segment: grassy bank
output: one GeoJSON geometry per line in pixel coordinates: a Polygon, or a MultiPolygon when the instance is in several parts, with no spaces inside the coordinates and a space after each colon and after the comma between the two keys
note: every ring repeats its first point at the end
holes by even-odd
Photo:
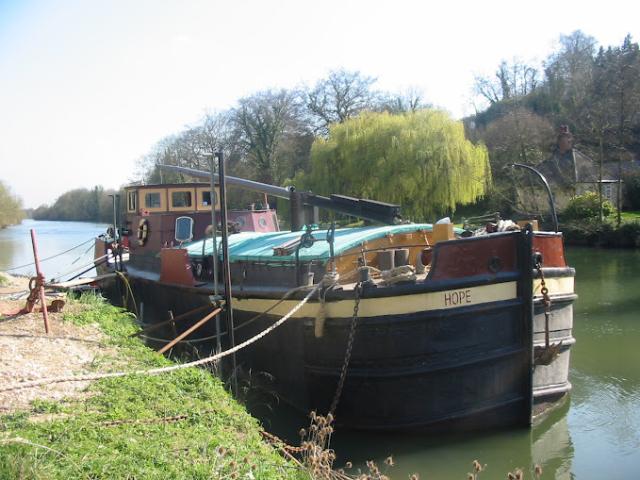
{"type": "MultiPolygon", "coordinates": [[[[39,400],[32,402],[30,410],[16,412],[0,417],[0,478],[59,479],[80,478],[175,479],[245,478],[265,479],[302,478],[302,474],[281,458],[274,449],[262,441],[257,422],[225,391],[221,382],[205,370],[189,368],[158,376],[129,376],[92,382],[82,397],[58,402],[39,400]]],[[[96,325],[104,334],[110,352],[94,360],[92,368],[98,371],[119,371],[170,365],[170,361],[149,349],[138,339],[129,337],[136,329],[132,319],[125,313],[101,301],[86,297],[85,306],[65,315],[64,320],[79,325],[96,325]]]]}

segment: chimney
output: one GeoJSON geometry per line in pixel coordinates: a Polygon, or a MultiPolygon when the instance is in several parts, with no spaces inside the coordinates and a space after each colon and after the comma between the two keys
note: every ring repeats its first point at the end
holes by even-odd
{"type": "Polygon", "coordinates": [[[561,156],[568,152],[572,150],[573,146],[573,137],[569,130],[569,127],[566,125],[561,125],[559,129],[557,140],[558,151],[561,156]]]}

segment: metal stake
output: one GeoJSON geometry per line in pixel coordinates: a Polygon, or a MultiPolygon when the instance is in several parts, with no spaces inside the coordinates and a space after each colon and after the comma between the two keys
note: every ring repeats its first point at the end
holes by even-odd
{"type": "Polygon", "coordinates": [[[44,287],[41,282],[45,281],[44,280],[44,276],[41,271],[39,258],[38,253],[35,229],[30,229],[31,238],[33,250],[36,272],[38,279],[40,283],[39,289],[39,297],[41,305],[44,323],[45,331],[48,334],[50,330],[46,300],[44,292],[44,287]]]}

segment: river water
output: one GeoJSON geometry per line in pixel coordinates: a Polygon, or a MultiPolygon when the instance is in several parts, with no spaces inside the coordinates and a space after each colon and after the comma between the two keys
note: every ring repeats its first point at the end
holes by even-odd
{"type": "MultiPolygon", "coordinates": [[[[640,469],[640,251],[569,248],[567,252],[568,262],[577,269],[576,288],[579,298],[575,305],[574,332],[577,342],[573,347],[570,379],[574,388],[567,402],[542,422],[529,429],[515,429],[463,435],[450,434],[437,436],[376,434],[336,431],[332,445],[338,453],[337,467],[348,460],[360,465],[371,458],[381,465],[389,454],[397,465],[387,471],[395,479],[406,479],[409,474],[418,472],[421,479],[463,479],[470,470],[472,460],[477,459],[488,466],[481,478],[506,478],[507,472],[521,467],[529,479],[535,463],[543,467],[545,479],[626,479],[638,477],[640,469]]],[[[29,228],[36,228],[41,257],[47,257],[86,241],[105,231],[106,225],[71,222],[39,222],[27,220],[22,225],[0,230],[0,270],[32,262],[29,228]]],[[[298,428],[305,426],[306,420],[281,407],[271,413],[266,409],[257,409],[266,428],[294,442],[298,428]]],[[[62,256],[42,263],[47,279],[89,262],[93,253],[90,242],[62,256]]],[[[17,270],[20,274],[33,272],[33,265],[17,270]]]]}
{"type": "MultiPolygon", "coordinates": [[[[6,271],[11,269],[11,274],[33,275],[35,270],[30,233],[30,229],[35,229],[42,271],[47,279],[66,279],[90,267],[94,255],[93,246],[93,239],[98,235],[106,231],[107,225],[81,222],[37,221],[26,219],[19,225],[13,226],[0,230],[0,271],[6,271]],[[56,255],[76,246],[78,247],[61,255],[56,255]],[[56,257],[46,260],[42,260],[54,255],[56,257]]],[[[91,270],[84,275],[91,276],[91,270]]]]}
{"type": "MultiPolygon", "coordinates": [[[[471,470],[471,462],[476,459],[487,466],[481,478],[506,478],[508,473],[520,467],[530,479],[536,463],[543,467],[543,479],[622,479],[637,478],[640,469],[640,251],[567,248],[568,263],[577,269],[576,288],[579,298],[575,304],[573,333],[577,340],[572,349],[570,379],[573,389],[567,401],[540,423],[529,429],[518,429],[432,436],[399,434],[379,434],[337,431],[331,443],[338,456],[337,467],[349,461],[362,467],[368,459],[384,467],[384,459],[392,455],[396,466],[387,470],[392,479],[406,479],[411,473],[419,473],[421,479],[464,479],[471,470]]],[[[291,441],[296,440],[296,431],[308,420],[279,405],[271,415],[265,407],[255,409],[267,427],[291,441]]]]}

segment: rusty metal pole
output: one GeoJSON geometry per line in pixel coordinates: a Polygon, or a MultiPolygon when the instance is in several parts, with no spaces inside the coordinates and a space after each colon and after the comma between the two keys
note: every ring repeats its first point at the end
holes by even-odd
{"type": "Polygon", "coordinates": [[[212,317],[216,316],[221,312],[221,308],[217,308],[217,309],[207,315],[202,319],[193,325],[160,349],[159,348],[158,353],[164,353],[193,332],[209,321],[212,317]]]}
{"type": "Polygon", "coordinates": [[[35,229],[30,229],[31,238],[33,250],[36,272],[38,279],[37,283],[39,286],[39,295],[42,311],[44,321],[45,331],[48,334],[50,331],[49,322],[43,283],[44,281],[44,277],[41,271],[38,253],[35,229]]]}

